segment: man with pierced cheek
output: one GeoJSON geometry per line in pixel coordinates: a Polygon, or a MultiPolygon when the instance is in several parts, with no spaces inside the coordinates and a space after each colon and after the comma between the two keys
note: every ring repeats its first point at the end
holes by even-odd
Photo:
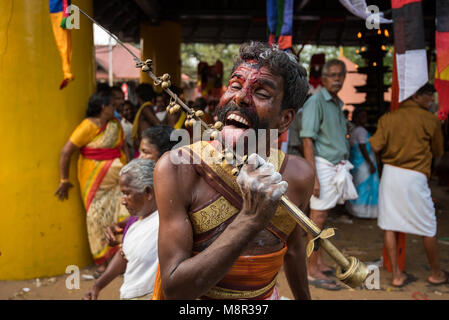
{"type": "MultiPolygon", "coordinates": [[[[218,149],[219,141],[198,141],[190,146],[182,147],[188,160],[202,160],[177,163],[172,162],[171,154],[179,154],[179,149],[165,154],[159,161],[155,169],[155,193],[160,217],[159,248],[160,269],[157,277],[153,299],[280,299],[276,284],[277,275],[283,265],[294,299],[310,299],[307,276],[304,240],[300,228],[279,203],[281,196],[286,194],[300,209],[305,210],[313,190],[314,176],[312,167],[303,159],[285,154],[278,150],[264,154],[251,153],[237,178],[231,173],[233,167],[225,162],[212,161],[223,156],[218,149]]],[[[254,42],[242,45],[227,88],[220,101],[217,111],[219,119],[224,125],[220,138],[226,145],[234,147],[248,130],[267,129],[281,134],[287,130],[299,107],[303,104],[308,88],[306,72],[298,63],[294,56],[261,43],[254,42]]],[[[267,151],[270,146],[267,138],[267,151]]]]}
{"type": "MultiPolygon", "coordinates": [[[[281,102],[280,97],[271,97],[266,89],[274,90],[276,87],[276,82],[281,82],[282,80],[275,77],[257,61],[252,60],[245,61],[233,71],[228,85],[228,89],[223,96],[218,107],[217,114],[219,121],[225,124],[222,135],[228,146],[234,147],[250,127],[257,134],[259,129],[269,129],[269,120],[271,117],[271,108],[270,104],[281,102]],[[256,109],[256,103],[264,108],[256,109]]],[[[266,138],[269,139],[269,134],[266,138]]]]}

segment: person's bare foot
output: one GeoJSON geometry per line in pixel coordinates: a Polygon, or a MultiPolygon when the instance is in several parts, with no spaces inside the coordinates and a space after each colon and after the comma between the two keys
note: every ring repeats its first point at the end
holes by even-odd
{"type": "Polygon", "coordinates": [[[392,284],[394,287],[401,288],[418,280],[419,279],[414,276],[415,275],[409,274],[404,271],[405,272],[402,272],[398,275],[394,275],[393,277],[392,284]]]}
{"type": "Polygon", "coordinates": [[[447,283],[449,281],[448,276],[448,274],[443,271],[438,271],[440,272],[435,275],[435,273],[428,277],[427,281],[431,284],[435,284],[435,285],[447,283]]]}
{"type": "Polygon", "coordinates": [[[392,285],[396,287],[400,287],[403,286],[404,283],[407,278],[407,276],[406,274],[401,272],[399,275],[395,276],[393,276],[392,283],[392,285]]]}

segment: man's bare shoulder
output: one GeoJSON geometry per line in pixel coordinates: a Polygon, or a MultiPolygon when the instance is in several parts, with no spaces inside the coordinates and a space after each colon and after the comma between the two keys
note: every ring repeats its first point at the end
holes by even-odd
{"type": "Polygon", "coordinates": [[[171,182],[177,184],[179,188],[190,188],[192,183],[194,183],[199,177],[194,168],[192,164],[187,162],[185,159],[181,159],[179,149],[175,149],[165,153],[157,162],[155,169],[155,178],[158,180],[162,180],[171,179],[170,183],[171,182]],[[182,183],[178,182],[182,181],[182,183]]]}
{"type": "Polygon", "coordinates": [[[313,167],[303,158],[295,155],[288,155],[288,161],[284,170],[283,176],[289,183],[294,182],[292,183],[300,185],[307,184],[311,184],[313,189],[314,177],[315,179],[313,167]]]}

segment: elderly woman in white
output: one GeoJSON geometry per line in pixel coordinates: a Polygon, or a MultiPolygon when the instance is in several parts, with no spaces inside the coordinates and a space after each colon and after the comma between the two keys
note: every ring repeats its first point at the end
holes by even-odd
{"type": "Polygon", "coordinates": [[[124,273],[124,281],[120,291],[120,299],[151,299],[158,263],[158,254],[157,247],[159,222],[153,187],[153,173],[155,162],[147,159],[135,159],[122,168],[120,172],[120,187],[122,194],[122,203],[127,209],[131,216],[124,230],[121,250],[117,252],[102,275],[84,296],[84,300],[93,300],[97,299],[100,291],[119,275],[124,273]]]}

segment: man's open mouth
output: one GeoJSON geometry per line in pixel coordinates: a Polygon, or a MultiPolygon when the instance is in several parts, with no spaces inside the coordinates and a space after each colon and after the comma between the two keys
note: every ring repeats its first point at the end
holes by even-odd
{"type": "Polygon", "coordinates": [[[233,126],[242,129],[246,129],[250,128],[251,122],[245,117],[237,113],[231,113],[227,115],[225,122],[225,126],[233,126]]]}
{"type": "Polygon", "coordinates": [[[237,142],[242,135],[251,127],[252,123],[250,119],[241,114],[237,112],[231,112],[226,115],[225,121],[225,125],[221,133],[223,139],[226,145],[235,147],[237,142]]]}

